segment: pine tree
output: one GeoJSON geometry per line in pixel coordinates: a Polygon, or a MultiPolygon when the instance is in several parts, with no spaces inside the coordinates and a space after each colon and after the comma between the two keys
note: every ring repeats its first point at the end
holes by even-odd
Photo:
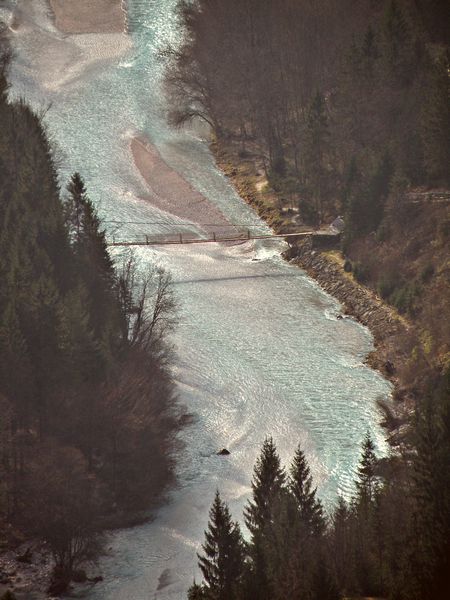
{"type": "Polygon", "coordinates": [[[88,280],[95,276],[99,277],[105,287],[110,288],[114,286],[115,280],[115,275],[113,262],[108,252],[105,233],[101,228],[99,219],[92,203],[88,197],[84,182],[79,174],[75,172],[68,185],[69,198],[66,207],[66,221],[69,227],[69,232],[75,252],[78,256],[81,264],[87,272],[86,275],[88,280]]]}
{"type": "Polygon", "coordinates": [[[364,217],[366,232],[375,231],[379,226],[382,220],[387,197],[389,193],[390,184],[393,174],[393,167],[392,162],[388,153],[384,153],[381,159],[378,163],[368,184],[367,195],[367,204],[364,217]]]}
{"type": "Polygon", "coordinates": [[[249,501],[244,511],[245,521],[247,527],[253,535],[263,531],[268,526],[273,522],[276,504],[280,496],[281,491],[285,481],[285,473],[281,466],[280,461],[273,439],[270,437],[264,441],[260,455],[257,460],[255,465],[252,483],[252,500],[249,501]]]}
{"type": "Polygon", "coordinates": [[[355,573],[359,588],[364,595],[379,595],[381,591],[379,585],[381,577],[378,570],[379,564],[377,553],[376,532],[377,510],[378,506],[377,497],[379,491],[378,478],[376,474],[377,459],[374,444],[368,431],[362,445],[362,453],[358,469],[358,476],[356,482],[357,493],[353,503],[353,514],[355,521],[355,529],[353,539],[355,550],[355,573]]]}
{"type": "Polygon", "coordinates": [[[0,325],[0,393],[4,395],[15,408],[17,418],[22,426],[29,421],[31,414],[31,400],[33,395],[34,381],[32,368],[25,338],[21,330],[16,310],[11,301],[1,316],[0,325]]]}
{"type": "Polygon", "coordinates": [[[65,207],[65,218],[69,231],[70,238],[75,245],[80,243],[84,224],[83,221],[84,205],[89,202],[87,195],[87,191],[83,181],[79,173],[74,173],[67,187],[67,190],[69,194],[65,207]]]}
{"type": "Polygon", "coordinates": [[[335,580],[324,556],[322,554],[319,558],[316,564],[316,569],[314,575],[311,598],[314,600],[340,600],[341,597],[335,580]]]}
{"type": "Polygon", "coordinates": [[[122,319],[119,300],[118,284],[112,260],[108,252],[105,233],[101,228],[100,222],[93,205],[87,195],[85,185],[80,175],[76,172],[72,177],[67,187],[69,195],[66,205],[66,220],[77,263],[77,269],[81,276],[81,280],[88,294],[90,313],[90,324],[97,338],[101,338],[106,360],[111,360],[120,345],[123,329],[122,319]]]}
{"type": "Polygon", "coordinates": [[[414,515],[413,548],[410,564],[409,580],[411,597],[415,600],[422,600],[441,597],[442,591],[450,587],[450,370],[432,383],[432,387],[417,406],[416,428],[417,440],[416,445],[417,453],[414,459],[414,495],[417,505],[414,515]]]}
{"type": "Polygon", "coordinates": [[[364,78],[365,82],[371,86],[373,85],[376,74],[376,66],[380,55],[378,47],[376,33],[373,27],[369,25],[364,36],[361,48],[361,59],[362,72],[361,74],[364,78]]]}
{"type": "Polygon", "coordinates": [[[384,57],[386,64],[388,76],[402,85],[408,84],[412,81],[416,68],[415,61],[416,57],[414,51],[412,38],[410,28],[398,0],[391,0],[388,5],[384,15],[383,29],[384,39],[384,57]]]}
{"type": "Polygon", "coordinates": [[[359,171],[357,161],[355,155],[352,155],[349,163],[345,171],[341,195],[341,201],[343,210],[346,212],[348,208],[355,185],[359,178],[359,171]]]}
{"type": "Polygon", "coordinates": [[[379,56],[379,53],[376,40],[376,33],[372,25],[369,25],[364,36],[362,47],[362,54],[370,64],[374,62],[379,56]]]}
{"type": "Polygon", "coordinates": [[[202,585],[199,585],[194,582],[193,585],[189,588],[188,593],[188,600],[208,600],[207,593],[202,585]]]}
{"type": "Polygon", "coordinates": [[[358,476],[356,481],[357,495],[357,502],[362,505],[366,506],[374,501],[377,488],[378,479],[376,475],[376,470],[377,458],[375,452],[375,446],[369,432],[367,432],[362,445],[362,453],[358,469],[358,476]]]}
{"type": "Polygon", "coordinates": [[[318,92],[311,101],[307,117],[304,145],[304,168],[306,185],[309,190],[317,213],[321,219],[323,215],[323,204],[327,195],[329,175],[327,165],[326,157],[329,150],[330,136],[328,120],[324,96],[318,92]]]}
{"type": "Polygon", "coordinates": [[[403,47],[407,40],[408,34],[408,28],[405,18],[397,0],[391,0],[388,4],[384,17],[384,32],[387,58],[391,64],[395,64],[399,59],[403,47]]]}
{"type": "Polygon", "coordinates": [[[343,498],[339,497],[338,504],[333,514],[331,534],[332,556],[334,564],[334,570],[339,589],[347,593],[355,589],[355,575],[354,570],[355,566],[354,555],[354,541],[352,537],[352,527],[354,518],[347,504],[343,498]]]}
{"type": "Polygon", "coordinates": [[[299,513],[300,518],[304,524],[306,524],[311,533],[319,535],[325,530],[325,523],[322,506],[316,495],[316,488],[313,488],[313,481],[310,473],[310,469],[303,452],[299,446],[295,453],[290,470],[289,485],[289,489],[295,500],[299,513]]]}
{"type": "MultiPolygon", "coordinates": [[[[242,578],[244,565],[244,547],[239,525],[232,522],[230,513],[227,504],[221,500],[219,492],[217,491],[209,516],[208,529],[205,533],[205,542],[202,547],[203,555],[198,555],[199,565],[204,577],[204,586],[208,600],[234,600],[237,596],[237,591],[242,578]]],[[[199,589],[191,588],[191,593],[199,593],[199,589]]]]}
{"type": "Polygon", "coordinates": [[[58,339],[58,347],[62,358],[61,375],[66,381],[71,381],[73,385],[97,382],[102,369],[100,352],[89,323],[88,297],[85,287],[81,284],[66,294],[59,304],[57,309],[58,321],[57,331],[58,339]]]}
{"type": "Polygon", "coordinates": [[[285,473],[281,466],[279,456],[272,438],[267,438],[264,442],[255,466],[252,483],[252,496],[244,510],[244,517],[246,525],[252,535],[252,542],[250,547],[251,565],[250,582],[248,594],[250,600],[269,600],[274,596],[273,579],[270,574],[270,557],[273,541],[275,521],[279,510],[285,482],[285,473]]]}

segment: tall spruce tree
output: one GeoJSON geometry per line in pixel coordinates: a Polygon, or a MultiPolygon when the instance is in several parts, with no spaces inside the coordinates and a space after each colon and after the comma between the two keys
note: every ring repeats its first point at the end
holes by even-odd
{"type": "Polygon", "coordinates": [[[338,589],[334,575],[331,570],[324,555],[320,555],[316,565],[316,567],[313,579],[313,583],[310,597],[314,600],[341,600],[341,595],[338,589]]]}
{"type": "Polygon", "coordinates": [[[316,496],[316,488],[313,488],[313,482],[308,463],[304,454],[300,446],[297,447],[291,466],[289,476],[289,489],[296,503],[301,521],[305,524],[312,534],[321,534],[325,528],[325,522],[322,505],[316,496]]]}
{"type": "Polygon", "coordinates": [[[308,189],[315,209],[320,219],[323,217],[323,205],[327,196],[329,181],[327,154],[329,152],[330,136],[328,119],[324,95],[318,92],[311,101],[307,116],[304,143],[304,172],[306,188],[308,189]]]}
{"type": "Polygon", "coordinates": [[[354,515],[343,498],[339,497],[338,503],[332,517],[331,540],[332,556],[332,560],[336,581],[339,589],[345,593],[346,595],[356,588],[355,581],[355,572],[354,547],[352,533],[353,533],[354,515]]]}
{"type": "Polygon", "coordinates": [[[386,200],[389,193],[390,184],[393,174],[393,164],[389,155],[386,151],[378,162],[368,183],[366,204],[365,211],[365,215],[362,215],[365,222],[364,228],[367,232],[376,230],[380,224],[383,218],[386,200]]]}
{"type": "Polygon", "coordinates": [[[377,595],[381,594],[380,583],[379,561],[377,554],[376,527],[378,504],[377,500],[380,490],[379,479],[376,474],[377,458],[375,452],[375,446],[368,431],[362,445],[362,452],[356,482],[356,496],[353,502],[353,514],[355,527],[353,541],[355,548],[355,573],[357,581],[357,588],[365,595],[377,595]]]}
{"type": "Polygon", "coordinates": [[[207,600],[207,592],[204,587],[204,586],[198,584],[194,581],[193,585],[189,588],[188,593],[188,600],[207,600]]]}
{"type": "Polygon", "coordinates": [[[417,410],[416,443],[417,453],[414,459],[414,495],[417,507],[414,516],[414,527],[410,560],[409,585],[410,597],[416,600],[424,600],[430,598],[440,598],[444,590],[450,589],[450,369],[444,375],[437,378],[432,384],[429,391],[419,403],[417,410]]]}
{"type": "Polygon", "coordinates": [[[209,600],[235,600],[238,596],[238,590],[242,578],[244,566],[244,546],[239,526],[232,521],[227,504],[221,500],[219,492],[217,490],[209,516],[208,529],[205,533],[205,542],[202,547],[203,554],[198,555],[200,568],[203,574],[204,580],[204,585],[200,588],[194,584],[190,591],[191,597],[202,597],[201,592],[205,590],[205,597],[209,600]]]}
{"type": "Polygon", "coordinates": [[[376,470],[377,458],[375,452],[375,446],[369,432],[367,432],[362,444],[362,452],[360,461],[357,472],[356,489],[357,487],[357,499],[358,503],[366,505],[371,503],[374,501],[377,488],[378,479],[376,475],[376,470]]]}
{"type": "Polygon", "coordinates": [[[270,572],[269,562],[270,558],[270,547],[273,542],[273,533],[275,521],[280,505],[286,478],[272,437],[265,440],[255,466],[252,483],[252,496],[244,510],[244,517],[246,525],[252,535],[252,543],[250,548],[251,568],[247,593],[249,600],[270,600],[274,595],[274,582],[270,572]]]}
{"type": "Polygon", "coordinates": [[[81,277],[81,281],[87,292],[90,303],[90,325],[97,337],[101,338],[105,361],[111,361],[122,340],[123,325],[118,292],[118,284],[112,260],[108,252],[105,233],[101,228],[101,224],[93,205],[87,195],[85,184],[79,173],[75,173],[72,177],[67,188],[69,194],[66,204],[66,220],[69,230],[69,234],[77,263],[77,270],[81,277]]]}
{"type": "Polygon", "coordinates": [[[248,503],[244,511],[245,521],[247,527],[253,535],[263,532],[273,521],[277,503],[286,479],[274,441],[270,436],[264,441],[260,455],[257,459],[253,474],[252,487],[252,498],[248,503]]]}
{"type": "Polygon", "coordinates": [[[384,56],[388,76],[397,83],[404,85],[411,82],[415,69],[414,59],[415,59],[412,37],[409,24],[400,4],[397,0],[390,0],[385,11],[383,24],[384,56]]]}
{"type": "Polygon", "coordinates": [[[8,304],[0,318],[0,393],[7,397],[15,409],[15,415],[19,428],[29,424],[33,413],[31,404],[35,383],[27,345],[21,330],[16,311],[12,303],[8,304]]]}

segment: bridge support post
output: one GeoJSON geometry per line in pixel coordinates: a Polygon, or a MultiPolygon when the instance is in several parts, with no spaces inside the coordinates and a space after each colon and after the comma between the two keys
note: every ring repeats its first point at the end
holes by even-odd
{"type": "Polygon", "coordinates": [[[216,242],[216,234],[217,233],[213,232],[213,241],[216,242]]]}
{"type": "Polygon", "coordinates": [[[146,245],[149,245],[149,242],[148,235],[145,236],[146,241],[146,245]]]}
{"type": "Polygon", "coordinates": [[[251,238],[250,231],[248,228],[247,233],[247,238],[250,239],[251,238]]]}
{"type": "Polygon", "coordinates": [[[182,235],[180,232],[179,236],[180,240],[180,244],[184,243],[183,242],[182,235]]]}

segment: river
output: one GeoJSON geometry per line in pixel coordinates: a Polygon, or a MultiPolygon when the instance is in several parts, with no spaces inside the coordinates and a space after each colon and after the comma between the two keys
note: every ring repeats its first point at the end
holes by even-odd
{"type": "MultiPolygon", "coordinates": [[[[193,423],[180,434],[185,446],[178,463],[178,484],[151,523],[111,534],[109,555],[100,564],[105,580],[86,594],[94,600],[181,599],[197,572],[196,557],[214,493],[218,487],[237,519],[248,496],[252,467],[265,435],[272,435],[285,462],[300,442],[306,452],[321,496],[329,509],[339,494],[350,495],[361,440],[368,429],[382,452],[385,448],[375,400],[390,393],[389,383],[362,363],[372,347],[371,333],[350,319],[336,319],[341,307],[300,270],[281,260],[282,242],[261,241],[232,246],[210,244],[137,249],[136,254],[142,266],[155,262],[171,271],[180,308],[180,323],[172,339],[176,349],[174,369],[180,401],[194,417],[193,423]],[[232,452],[229,457],[218,457],[214,452],[225,446],[232,452]]],[[[222,211],[230,221],[266,227],[240,198],[217,169],[205,141],[193,131],[172,132],[165,121],[165,99],[161,89],[162,66],[157,52],[167,41],[176,42],[180,35],[174,15],[175,0],[129,0],[129,34],[66,36],[54,29],[45,2],[16,0],[21,11],[19,27],[13,26],[14,59],[11,71],[11,97],[23,97],[44,115],[64,186],[71,172],[78,170],[85,179],[91,197],[110,232],[122,236],[185,229],[201,232],[201,226],[187,225],[183,219],[152,205],[152,193],[135,167],[129,145],[135,134],[144,135],[157,149],[167,164],[222,211]],[[133,222],[121,226],[106,221],[133,222]]],[[[167,182],[158,187],[159,201],[167,182]]]]}

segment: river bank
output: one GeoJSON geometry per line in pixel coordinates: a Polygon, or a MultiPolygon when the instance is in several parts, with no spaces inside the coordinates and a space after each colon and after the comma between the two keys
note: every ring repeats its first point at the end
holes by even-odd
{"type": "MultiPolygon", "coordinates": [[[[395,403],[392,408],[382,401],[381,408],[384,414],[383,426],[387,429],[389,442],[394,445],[399,442],[399,435],[414,406],[412,393],[401,373],[410,357],[405,351],[404,338],[412,333],[413,325],[399,315],[395,309],[387,304],[371,290],[356,281],[351,273],[346,272],[344,268],[345,260],[339,250],[321,250],[314,247],[310,237],[302,240],[291,242],[289,249],[283,254],[285,259],[301,268],[327,292],[342,304],[345,316],[354,318],[369,329],[373,335],[375,349],[366,357],[366,363],[372,368],[382,373],[394,386],[393,397],[395,403]]],[[[296,212],[290,199],[281,197],[270,187],[266,175],[263,161],[250,151],[240,152],[231,144],[214,141],[211,145],[218,167],[225,173],[241,197],[277,232],[303,229],[302,225],[295,223],[296,212]]]]}

